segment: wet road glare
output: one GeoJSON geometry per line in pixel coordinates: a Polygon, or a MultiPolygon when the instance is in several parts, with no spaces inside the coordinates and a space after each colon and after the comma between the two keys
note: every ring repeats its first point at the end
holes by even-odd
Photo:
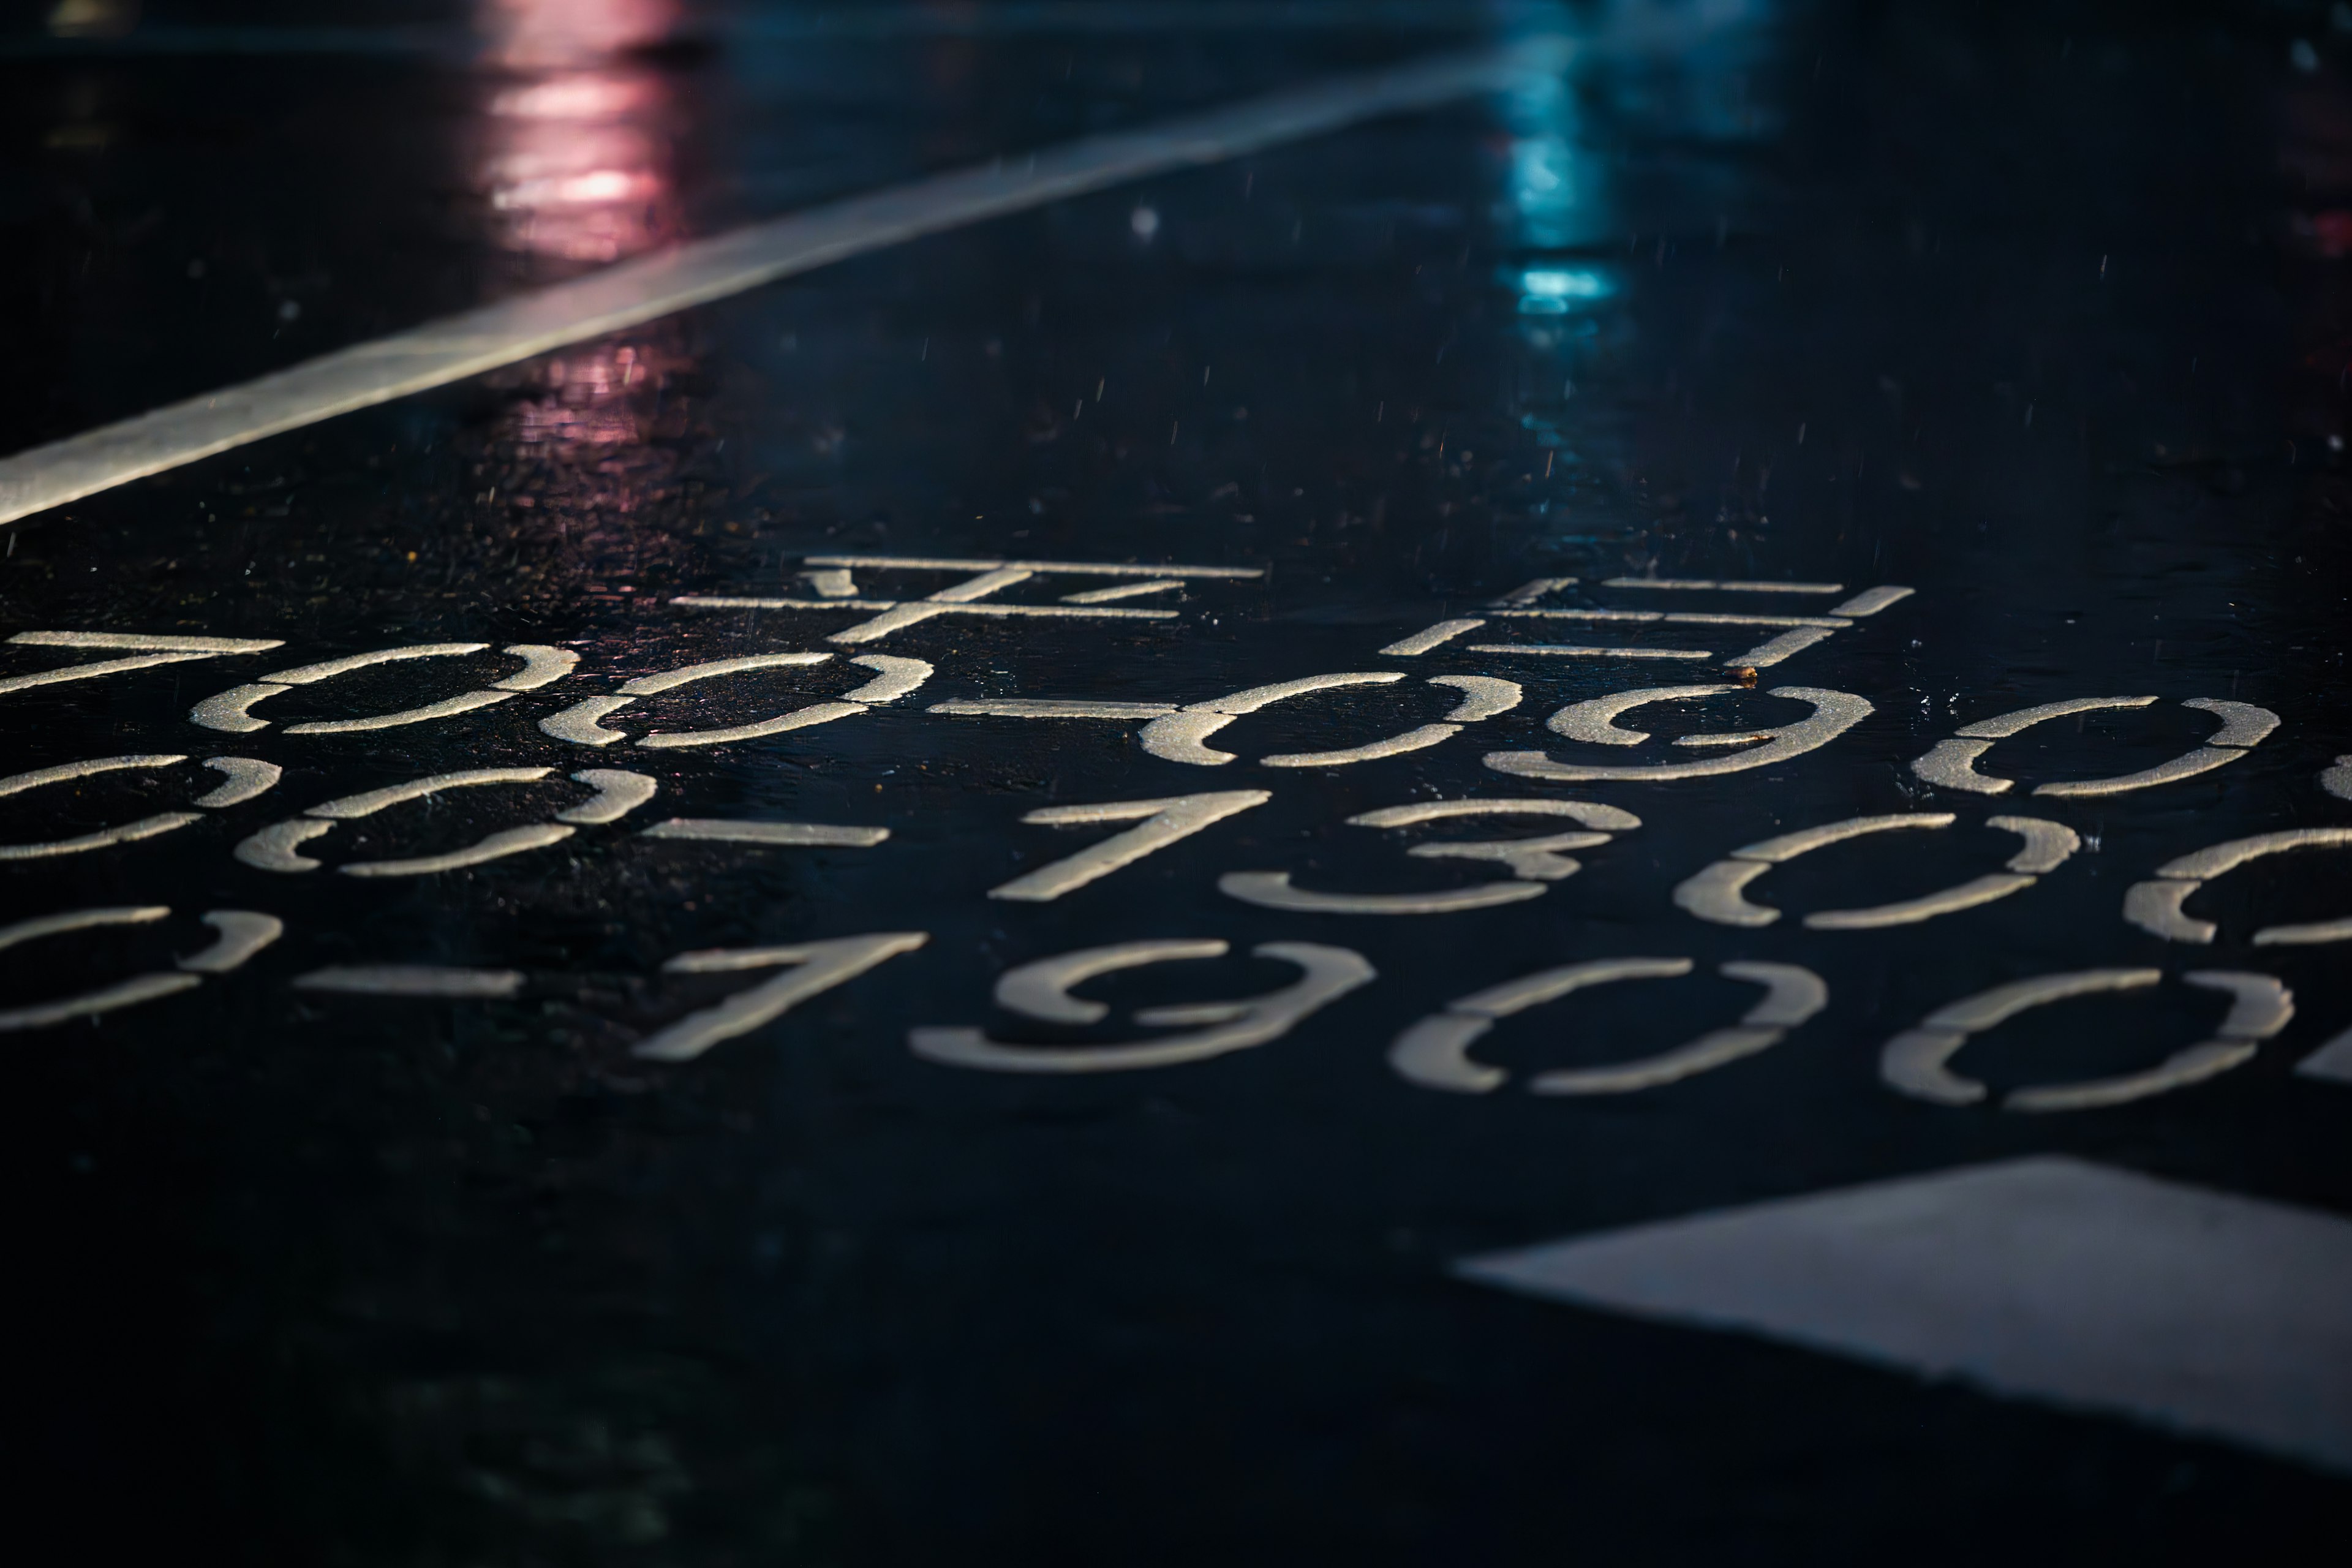
{"type": "Polygon", "coordinates": [[[2342,636],[2352,567],[2352,6],[1696,0],[797,5],[720,0],[47,0],[0,36],[11,372],[0,381],[0,998],[29,1508],[89,1559],[352,1565],[730,1564],[2327,1562],[2352,1489],[2352,699],[2342,636]]]}

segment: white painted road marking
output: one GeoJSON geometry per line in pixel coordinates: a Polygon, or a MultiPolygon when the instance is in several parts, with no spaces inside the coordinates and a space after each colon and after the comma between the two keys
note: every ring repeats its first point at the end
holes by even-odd
{"type": "Polygon", "coordinates": [[[2352,1029],[2347,1029],[2332,1038],[2317,1050],[2299,1062],[2294,1070],[2298,1076],[2352,1084],[2352,1029]]]}
{"type": "Polygon", "coordinates": [[[2324,1213],[2189,1186],[2071,1159],[2042,1157],[1976,1166],[1746,1206],[1468,1259],[1456,1267],[1465,1279],[1549,1299],[1707,1328],[1741,1331],[1937,1377],[1960,1377],[1993,1394],[2116,1413],[2352,1473],[2352,1221],[2324,1213]]]}
{"type": "Polygon", "coordinates": [[[853,197],[681,246],[588,276],[343,350],[230,387],[0,459],[0,524],[264,438],[506,365],[895,244],[1157,174],[1225,160],[1384,116],[1423,110],[1507,86],[1530,72],[1557,71],[1576,50],[1569,40],[1546,37],[1508,47],[1450,54],[1271,95],[1129,132],[1092,136],[853,197]]]}

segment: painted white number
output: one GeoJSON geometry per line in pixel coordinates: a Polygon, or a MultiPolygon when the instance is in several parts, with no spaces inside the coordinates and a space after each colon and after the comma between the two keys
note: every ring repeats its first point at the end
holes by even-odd
{"type": "Polygon", "coordinates": [[[0,679],[0,696],[40,687],[102,677],[159,666],[267,651],[284,646],[279,639],[238,639],[54,630],[30,630],[15,633],[5,640],[12,645],[121,651],[127,656],[0,679]]]}
{"type": "MultiPolygon", "coordinates": [[[[767,719],[736,726],[696,731],[650,732],[633,743],[648,750],[700,747],[749,740],[805,728],[866,713],[875,705],[890,702],[917,689],[933,674],[933,665],[920,660],[870,654],[849,661],[876,672],[875,679],[845,693],[841,700],[808,704],[767,719]]],[[[768,668],[818,666],[833,660],[833,653],[797,651],[739,657],[699,663],[628,681],[613,696],[587,699],[540,721],[541,731],[557,739],[591,746],[605,746],[628,739],[623,731],[604,728],[600,721],[634,704],[638,700],[700,681],[768,668]]]]}
{"type": "MultiPolygon", "coordinates": [[[[1356,686],[1390,684],[1405,679],[1401,672],[1364,672],[1321,675],[1246,689],[1204,702],[1192,704],[1145,724],[1139,740],[1146,752],[1164,760],[1205,766],[1222,765],[1236,760],[1235,754],[1205,746],[1206,739],[1241,718],[1284,700],[1321,691],[1356,686]]],[[[1274,754],[1261,759],[1263,765],[1277,767],[1339,766],[1411,752],[1436,745],[1458,732],[1464,724],[1506,713],[1521,700],[1520,686],[1491,677],[1465,675],[1430,677],[1429,684],[1453,687],[1465,693],[1462,701],[1442,721],[1359,747],[1325,752],[1274,754]]]]}
{"type": "MultiPolygon", "coordinates": [[[[2049,720],[2093,711],[2147,708],[2158,700],[2153,696],[2073,699],[2021,710],[1965,726],[1911,763],[1912,773],[1932,785],[1984,794],[2001,794],[2013,787],[2014,780],[1977,773],[1974,763],[1996,742],[2049,720]]],[[[2222,727],[2203,745],[2155,767],[2108,778],[2042,784],[2033,789],[2034,795],[2063,798],[2097,797],[2125,793],[2194,776],[2237,761],[2266,737],[2281,721],[2275,712],[2248,704],[2219,700],[2186,700],[2181,706],[2211,713],[2222,721],[2222,727]]]]}
{"type": "MultiPolygon", "coordinates": [[[[343,875],[362,877],[399,877],[425,875],[475,866],[562,841],[576,833],[577,826],[610,824],[653,798],[658,785],[649,776],[619,770],[592,769],[571,774],[573,781],[591,785],[597,792],[587,802],[555,813],[551,821],[493,832],[466,848],[433,856],[348,863],[338,868],[343,875]]],[[[340,822],[370,816],[388,807],[457,788],[535,784],[556,772],[549,767],[478,769],[432,775],[326,802],[246,837],[233,850],[236,859],[259,869],[297,874],[318,869],[322,862],[297,851],[299,845],[331,832],[340,822]]]]}
{"type": "MultiPolygon", "coordinates": [[[[1696,967],[1688,958],[1622,958],[1586,962],[1538,972],[1460,998],[1409,1027],[1392,1043],[1388,1060],[1400,1076],[1422,1088],[1464,1093],[1489,1093],[1507,1081],[1506,1070],[1471,1058],[1468,1049],[1500,1020],[1592,985],[1627,980],[1686,977],[1696,967]]],[[[1735,962],[1719,966],[1719,974],[1765,986],[1768,994],[1733,1027],[1715,1030],[1682,1046],[1610,1068],[1549,1070],[1534,1076],[1528,1088],[1539,1095],[1580,1095],[1633,1092],[1695,1076],[1767,1049],[1827,1005],[1828,989],[1819,976],[1801,967],[1783,963],[1735,962]]]]}
{"type": "MultiPolygon", "coordinates": [[[[2157,868],[2156,879],[2137,883],[2126,891],[2122,912],[2127,922],[2168,940],[2200,944],[2212,942],[2219,926],[2186,914],[2184,901],[2210,879],[2253,860],[2295,849],[2352,847],[2352,828],[2313,828],[2282,831],[2221,843],[2172,860],[2157,868]]],[[[2307,945],[2352,939],[2352,917],[2320,922],[2267,927],[2252,935],[2253,945],[2307,945]]]]}
{"type": "MultiPolygon", "coordinates": [[[[1329,673],[1253,688],[1199,703],[1124,702],[1074,700],[994,699],[960,700],[933,705],[928,711],[944,715],[1045,720],[1146,721],[1137,738],[1146,752],[1161,760],[1200,766],[1221,766],[1238,760],[1235,753],[1209,747],[1205,741],[1237,720],[1281,701],[1334,689],[1393,684],[1406,678],[1399,671],[1329,673]]],[[[1285,768],[1344,766],[1420,751],[1442,743],[1470,723],[1507,712],[1521,700],[1521,688],[1513,682],[1480,674],[1431,677],[1426,683],[1462,691],[1462,700],[1440,721],[1357,747],[1320,752],[1273,754],[1259,759],[1262,765],[1285,768]]]]}
{"type": "Polygon", "coordinates": [[[1392,829],[1465,816],[1505,816],[1566,817],[1600,831],[1567,831],[1518,839],[1421,844],[1407,852],[1415,858],[1488,861],[1508,868],[1513,878],[1466,888],[1408,893],[1331,893],[1294,887],[1288,871],[1235,871],[1220,878],[1219,889],[1228,896],[1256,906],[1295,912],[1385,915],[1436,914],[1479,910],[1540,897],[1551,883],[1575,874],[1581,864],[1559,852],[1607,844],[1614,832],[1639,828],[1641,820],[1626,811],[1599,803],[1549,799],[1503,799],[1419,803],[1363,813],[1348,819],[1350,825],[1392,829]]]}
{"type": "MultiPolygon", "coordinates": [[[[249,710],[258,703],[293,689],[365,668],[421,658],[461,656],[485,651],[489,645],[478,642],[407,646],[376,650],[280,671],[220,693],[198,704],[188,715],[193,722],[218,731],[243,734],[268,728],[269,721],[253,718],[249,710]]],[[[547,645],[511,645],[502,651],[523,660],[523,668],[510,677],[454,697],[394,712],[347,720],[310,721],[288,726],[286,734],[334,734],[384,730],[448,717],[499,703],[562,679],[577,662],[580,655],[569,649],[547,645]]]]}
{"type": "Polygon", "coordinates": [[[1079,826],[1141,820],[1139,826],[990,889],[989,897],[1005,900],[1040,902],[1055,900],[1230,816],[1262,805],[1272,797],[1268,791],[1248,790],[1199,794],[1154,799],[1048,807],[1029,812],[1021,820],[1034,826],[1079,826]]]}
{"type": "Polygon", "coordinates": [[[701,974],[784,968],[784,972],[714,1006],[689,1015],[636,1045],[632,1053],[640,1058],[667,1062],[689,1061],[719,1043],[759,1028],[802,1003],[867,972],[896,956],[920,949],[929,939],[925,932],[884,932],[766,948],[706,950],[676,955],[663,965],[663,973],[701,974]]]}
{"type": "MultiPolygon", "coordinates": [[[[1915,813],[1853,818],[1773,837],[1737,849],[1675,887],[1673,901],[1700,919],[1722,924],[1760,928],[1779,920],[1781,910],[1748,900],[1743,890],[1769,869],[1818,848],[1860,837],[1900,829],[1937,829],[1950,826],[1956,819],[1950,813],[1915,813]]],[[[2079,847],[2080,838],[2071,828],[2043,819],[1996,816],[1987,825],[2024,838],[2024,847],[2007,862],[2006,869],[1927,895],[1866,909],[1819,911],[1804,916],[1803,925],[1814,930],[1862,930],[1913,923],[1990,902],[2033,886],[2038,875],[2058,868],[2079,847]]]]}
{"type": "MultiPolygon", "coordinates": [[[[698,1058],[718,1044],[757,1029],[797,1005],[902,953],[920,949],[929,939],[925,932],[882,932],[772,947],[705,950],[678,954],[663,964],[664,974],[704,974],[782,970],[781,973],[675,1022],[635,1045],[632,1054],[643,1059],[681,1063],[698,1058]]],[[[478,1001],[511,999],[520,994],[528,977],[520,971],[394,963],[330,966],[301,974],[292,984],[309,992],[398,998],[478,1001]]]]}
{"type": "MultiPolygon", "coordinates": [[[[156,814],[132,822],[67,838],[0,845],[0,861],[31,859],[89,851],[156,837],[203,819],[201,811],[156,814]]],[[[170,767],[190,760],[182,753],[94,758],[0,778],[0,797],[110,772],[170,767]]],[[[218,809],[253,799],[277,784],[283,772],[277,765],[247,758],[224,756],[205,759],[202,765],[224,775],[224,782],[190,803],[202,809],[218,809]]]]}
{"type": "MultiPolygon", "coordinates": [[[[1483,758],[1486,767],[1505,773],[1555,782],[1665,781],[1725,774],[1780,762],[1823,746],[1874,710],[1872,704],[1856,695],[1821,689],[1779,686],[1766,694],[1806,702],[1814,711],[1806,719],[1782,726],[1728,733],[1701,733],[1683,737],[1675,743],[1684,747],[1748,746],[1747,750],[1712,760],[1634,766],[1604,766],[1557,762],[1544,752],[1493,752],[1483,758]]],[[[1649,733],[1623,729],[1613,721],[1633,708],[1667,700],[1706,698],[1747,690],[1737,683],[1633,689],[1562,707],[1548,721],[1548,727],[1567,738],[1601,744],[1634,747],[1651,739],[1649,733]]]]}
{"type": "MultiPolygon", "coordinates": [[[[1202,1060],[1276,1040],[1313,1012],[1377,977],[1371,963],[1351,950],[1312,943],[1277,942],[1255,946],[1252,956],[1290,963],[1303,971],[1301,980],[1281,990],[1245,1000],[1207,1002],[1147,1009],[1135,1014],[1135,1023],[1146,1027],[1205,1026],[1192,1032],[1142,1042],[1088,1047],[1035,1047],[999,1042],[977,1027],[923,1027],[911,1031],[908,1043],[916,1055],[943,1064],[1000,1072],[1080,1073],[1150,1068],[1202,1060]]],[[[1071,987],[1101,974],[1160,963],[1221,958],[1232,950],[1225,941],[1169,939],[1133,942],[1064,953],[1009,971],[997,981],[994,999],[1005,1009],[1045,1023],[1085,1026],[1108,1016],[1107,1005],[1071,996],[1071,987]]]]}
{"type": "MultiPolygon", "coordinates": [[[[2137,989],[2158,984],[2163,974],[2157,969],[2095,969],[2050,974],[2000,985],[1939,1008],[1915,1028],[1895,1037],[1882,1050],[1880,1070],[1883,1080],[1901,1093],[1943,1105],[1969,1105],[1988,1098],[1985,1084],[1956,1074],[1948,1065],[1970,1037],[2029,1009],[2071,997],[2137,989]]],[[[2251,1059],[2260,1042],[2276,1034],[2294,1016],[2293,994],[2273,976],[2242,972],[2198,970],[2180,977],[2190,986],[2228,992],[2233,1004],[2213,1039],[2178,1051],[2152,1068],[2116,1077],[2015,1089],[2003,1098],[2004,1108],[2021,1111],[2055,1111],[2113,1106],[2201,1081],[2251,1059]]]]}
{"type": "MultiPolygon", "coordinates": [[[[284,927],[275,917],[248,910],[211,910],[200,918],[216,933],[212,943],[194,955],[174,961],[174,970],[152,972],[61,998],[0,1010],[0,1033],[49,1027],[80,1018],[89,1018],[197,987],[205,975],[230,973],[278,938],[284,927]]],[[[34,940],[101,927],[143,925],[167,918],[172,912],[166,906],[89,908],[24,921],[0,928],[0,950],[34,940]]]]}

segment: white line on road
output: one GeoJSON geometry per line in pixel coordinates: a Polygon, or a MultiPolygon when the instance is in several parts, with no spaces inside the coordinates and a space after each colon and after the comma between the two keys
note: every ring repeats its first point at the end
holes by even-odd
{"type": "Polygon", "coordinates": [[[283,432],[428,389],[895,244],[1172,170],[1211,163],[1391,114],[1424,110],[1500,88],[1530,72],[1557,72],[1577,47],[1570,40],[1547,37],[1511,47],[1446,55],[1282,92],[1129,132],[1098,135],[863,195],[675,247],[588,276],[322,356],[282,371],[0,459],[0,524],[283,432]]]}

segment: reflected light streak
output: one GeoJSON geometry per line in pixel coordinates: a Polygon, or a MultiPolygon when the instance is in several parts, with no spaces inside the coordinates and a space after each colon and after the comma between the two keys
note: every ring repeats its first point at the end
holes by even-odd
{"type": "Polygon", "coordinates": [[[515,438],[525,445],[568,442],[604,447],[640,439],[640,422],[631,401],[617,395],[648,379],[650,368],[645,354],[633,345],[603,347],[548,361],[543,371],[549,395],[517,405],[515,438]]]}
{"type": "Polygon", "coordinates": [[[490,113],[500,117],[586,121],[616,119],[644,106],[652,96],[646,82],[604,77],[585,76],[559,79],[499,93],[490,103],[490,113]]]}
{"type": "Polygon", "coordinates": [[[501,210],[649,200],[661,190],[660,182],[648,173],[601,168],[591,173],[541,179],[526,179],[493,192],[493,205],[501,210]]]}
{"type": "Polygon", "coordinates": [[[47,29],[52,36],[72,37],[114,37],[129,33],[137,21],[140,10],[138,0],[59,0],[47,17],[47,29]]]}
{"type": "MultiPolygon", "coordinates": [[[[493,68],[503,74],[488,101],[481,172],[496,241],[507,249],[567,263],[606,264],[675,238],[679,228],[671,147],[678,109],[671,82],[630,52],[666,37],[677,18],[675,0],[480,0],[476,12],[493,68]]],[[[598,464],[647,436],[645,390],[660,374],[656,350],[643,343],[586,345],[545,361],[532,372],[533,392],[510,405],[509,438],[522,447],[599,448],[598,464]]],[[[605,480],[571,500],[626,513],[634,509],[635,487],[605,480]]]]}
{"type": "Polygon", "coordinates": [[[483,177],[492,211],[504,216],[494,232],[504,248],[578,262],[604,263],[643,251],[676,235],[674,182],[665,158],[670,92],[659,75],[629,59],[625,52],[666,37],[677,14],[673,0],[488,0],[478,14],[496,64],[528,79],[505,86],[490,99],[483,177]]]}
{"type": "Polygon", "coordinates": [[[1529,268],[1517,275],[1520,297],[1518,310],[1521,314],[1561,315],[1570,311],[1578,303],[1607,299],[1616,291],[1613,283],[1600,272],[1591,269],[1529,268]]]}
{"type": "Polygon", "coordinates": [[[668,35],[678,10],[673,0],[489,0],[482,6],[481,27],[492,42],[495,60],[511,69],[542,71],[604,63],[622,51],[657,43],[668,35]]]}
{"type": "MultiPolygon", "coordinates": [[[[1554,259],[1559,252],[1589,249],[1605,238],[1613,224],[1604,190],[1605,164],[1580,144],[1580,117],[1576,86],[1565,73],[1528,78],[1501,99],[1501,118],[1509,136],[1503,215],[1507,219],[1511,247],[1528,260],[1500,272],[1497,281],[1517,293],[1517,313],[1526,317],[1562,317],[1616,293],[1614,283],[1602,271],[1554,259]]],[[[1529,323],[1530,341],[1544,348],[1556,346],[1557,335],[1548,327],[1529,323]]]]}
{"type": "Polygon", "coordinates": [[[1505,98],[1504,117],[1511,132],[1508,195],[1518,243],[1529,248],[1553,250],[1591,242],[1601,235],[1596,194],[1586,188],[1591,179],[1575,145],[1576,105],[1570,83],[1558,76],[1531,80],[1505,98]]]}

